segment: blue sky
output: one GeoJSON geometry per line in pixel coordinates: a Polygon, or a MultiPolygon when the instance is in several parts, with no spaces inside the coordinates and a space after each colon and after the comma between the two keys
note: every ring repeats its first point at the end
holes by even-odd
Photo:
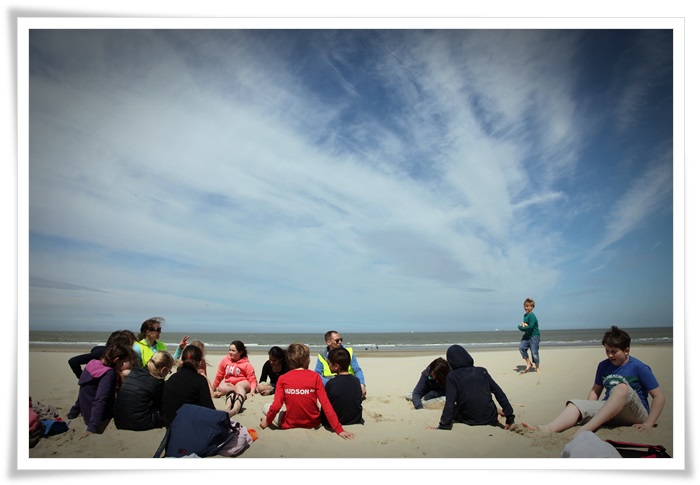
{"type": "Polygon", "coordinates": [[[346,333],[373,331],[459,331],[513,328],[522,318],[522,300],[531,295],[542,328],[672,325],[673,319],[673,76],[671,31],[609,30],[110,30],[32,30],[29,40],[29,329],[136,329],[147,316],[162,315],[171,330],[322,332],[333,326],[346,333]]]}

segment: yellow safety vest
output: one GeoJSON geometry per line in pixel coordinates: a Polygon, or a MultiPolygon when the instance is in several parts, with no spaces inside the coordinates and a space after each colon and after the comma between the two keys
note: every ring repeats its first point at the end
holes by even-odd
{"type": "MultiPolygon", "coordinates": [[[[155,352],[151,346],[149,346],[145,339],[135,342],[139,345],[141,352],[142,367],[145,367],[149,360],[151,359],[155,352]]],[[[167,351],[167,348],[164,343],[157,341],[155,343],[156,351],[162,350],[167,351]]]]}
{"type": "MultiPolygon", "coordinates": [[[[325,357],[318,353],[318,357],[323,366],[323,377],[329,378],[335,376],[336,374],[331,372],[329,365],[329,363],[325,357]]],[[[349,347],[344,347],[349,353],[352,362],[353,353],[353,349],[349,347]]],[[[354,376],[354,372],[351,364],[348,368],[348,372],[354,376]]]]}

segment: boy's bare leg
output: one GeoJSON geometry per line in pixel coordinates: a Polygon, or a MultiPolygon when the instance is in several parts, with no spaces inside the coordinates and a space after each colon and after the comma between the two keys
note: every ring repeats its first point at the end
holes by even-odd
{"type": "Polygon", "coordinates": [[[540,373],[540,364],[538,363],[533,364],[535,365],[536,372],[540,373]]]}
{"type": "Polygon", "coordinates": [[[584,431],[590,431],[594,432],[601,426],[621,412],[627,401],[628,386],[625,384],[618,384],[612,389],[608,398],[595,416],[578,430],[574,436],[575,436],[584,431]]]}
{"type": "Polygon", "coordinates": [[[523,422],[522,426],[529,430],[548,432],[561,432],[574,426],[580,420],[581,416],[579,409],[573,403],[568,403],[564,410],[548,424],[536,426],[529,425],[523,422]]]}
{"type": "Polygon", "coordinates": [[[526,359],[525,360],[526,364],[526,368],[521,372],[523,374],[529,372],[529,371],[532,367],[532,363],[530,359],[528,358],[526,359]]]}

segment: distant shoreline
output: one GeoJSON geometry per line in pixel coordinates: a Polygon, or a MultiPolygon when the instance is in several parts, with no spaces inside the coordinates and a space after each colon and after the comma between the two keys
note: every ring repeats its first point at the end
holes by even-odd
{"type": "MultiPolygon", "coordinates": [[[[365,350],[360,347],[352,347],[357,355],[373,357],[406,357],[440,355],[444,353],[445,349],[416,350],[414,349],[408,350],[399,349],[393,350],[365,350]]],[[[91,349],[78,345],[64,344],[52,346],[29,344],[29,352],[73,353],[88,353],[91,349]]],[[[557,344],[549,347],[553,349],[572,348],[597,348],[602,345],[586,344],[557,344]]],[[[655,346],[660,348],[673,347],[673,343],[638,343],[632,342],[632,354],[635,347],[642,347],[655,346]]],[[[510,347],[492,347],[480,348],[469,348],[469,352],[492,352],[508,350],[510,347]]],[[[265,355],[268,353],[263,350],[252,350],[248,349],[248,354],[253,355],[265,355]]],[[[211,355],[225,355],[225,351],[216,349],[206,352],[211,355]]],[[[544,352],[547,348],[542,346],[541,351],[544,352]]],[[[168,350],[174,351],[176,349],[172,348],[168,350]]],[[[517,352],[517,346],[513,349],[517,352]]],[[[316,353],[312,349],[312,354],[316,353]]]]}

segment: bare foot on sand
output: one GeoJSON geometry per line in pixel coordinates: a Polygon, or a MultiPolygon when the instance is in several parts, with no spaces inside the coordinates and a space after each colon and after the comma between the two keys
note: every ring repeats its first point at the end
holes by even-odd
{"type": "Polygon", "coordinates": [[[542,431],[540,427],[530,425],[524,422],[522,422],[521,425],[526,429],[532,431],[542,431]]]}
{"type": "Polygon", "coordinates": [[[529,372],[532,367],[533,366],[527,366],[524,370],[520,372],[520,374],[524,374],[529,372]]]}

